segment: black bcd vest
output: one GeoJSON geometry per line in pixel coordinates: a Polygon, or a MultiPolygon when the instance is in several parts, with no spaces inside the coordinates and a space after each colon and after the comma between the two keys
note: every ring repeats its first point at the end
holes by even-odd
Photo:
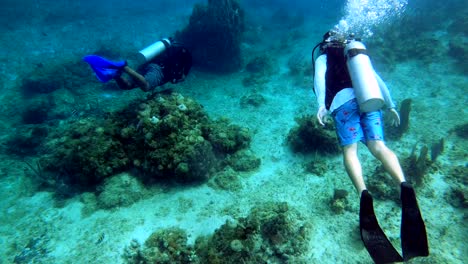
{"type": "Polygon", "coordinates": [[[346,59],[344,55],[344,47],[329,47],[324,51],[327,56],[327,70],[325,76],[326,91],[325,100],[326,109],[330,109],[331,104],[336,94],[345,88],[352,88],[352,83],[351,78],[346,65],[346,59]]]}

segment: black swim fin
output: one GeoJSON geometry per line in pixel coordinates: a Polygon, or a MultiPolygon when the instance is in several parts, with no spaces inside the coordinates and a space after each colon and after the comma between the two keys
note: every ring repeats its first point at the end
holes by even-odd
{"type": "Polygon", "coordinates": [[[373,209],[373,201],[372,197],[366,189],[361,193],[360,208],[360,226],[361,238],[367,250],[375,263],[387,263],[402,262],[403,259],[396,249],[395,249],[382,230],[379,225],[373,209]]]}
{"type": "Polygon", "coordinates": [[[401,240],[403,253],[403,257],[405,261],[415,257],[421,257],[428,256],[429,254],[428,244],[425,224],[422,218],[416,198],[415,191],[409,183],[403,182],[401,186],[402,213],[401,236],[401,240]]]}

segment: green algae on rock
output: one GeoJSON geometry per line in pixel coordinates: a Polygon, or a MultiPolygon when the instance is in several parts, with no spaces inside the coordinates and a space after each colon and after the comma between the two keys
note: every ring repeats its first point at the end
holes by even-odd
{"type": "Polygon", "coordinates": [[[248,147],[251,139],[250,131],[237,125],[231,124],[228,119],[210,120],[200,104],[179,94],[171,94],[136,101],[120,111],[109,113],[103,118],[88,118],[73,121],[60,127],[48,137],[47,147],[49,151],[41,160],[44,169],[61,175],[63,182],[78,185],[85,188],[92,188],[110,176],[132,169],[139,171],[144,180],[169,180],[181,183],[204,182],[215,172],[221,170],[226,164],[225,160],[228,156],[248,147]]]}
{"type": "Polygon", "coordinates": [[[215,264],[254,263],[305,263],[305,255],[309,241],[310,226],[296,209],[292,208],[285,202],[269,202],[253,207],[247,217],[232,220],[228,220],[211,235],[198,237],[193,245],[188,245],[186,232],[178,228],[170,228],[156,231],[147,239],[143,246],[134,240],[125,248],[123,257],[126,262],[131,264],[142,263],[211,263],[215,264]]]}

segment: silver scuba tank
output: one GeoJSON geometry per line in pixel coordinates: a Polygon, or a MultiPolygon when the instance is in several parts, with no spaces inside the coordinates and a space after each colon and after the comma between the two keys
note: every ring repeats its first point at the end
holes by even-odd
{"type": "Polygon", "coordinates": [[[355,40],[351,40],[346,46],[344,50],[344,54],[346,58],[347,67],[350,75],[354,90],[361,112],[369,112],[378,110],[382,108],[384,104],[384,100],[376,78],[374,74],[374,70],[369,57],[366,53],[366,48],[364,44],[355,40]]]}
{"type": "Polygon", "coordinates": [[[156,42],[145,48],[139,51],[139,53],[143,55],[146,61],[147,62],[151,61],[151,60],[159,55],[165,51],[166,47],[166,46],[163,41],[165,41],[170,45],[171,45],[171,41],[169,39],[165,38],[161,40],[156,42]]]}

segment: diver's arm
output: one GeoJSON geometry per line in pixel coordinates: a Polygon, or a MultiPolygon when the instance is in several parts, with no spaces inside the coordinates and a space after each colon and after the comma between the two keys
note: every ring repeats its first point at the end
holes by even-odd
{"type": "Polygon", "coordinates": [[[314,91],[317,98],[318,106],[319,104],[319,109],[323,107],[324,109],[325,107],[325,98],[326,88],[325,79],[325,75],[327,68],[327,58],[325,54],[323,54],[318,57],[315,62],[314,84],[314,91]]]}
{"type": "Polygon", "coordinates": [[[140,74],[128,66],[125,66],[124,70],[136,83],[144,92],[148,91],[149,89],[150,88],[148,83],[144,77],[140,74]]]}
{"type": "Polygon", "coordinates": [[[388,88],[385,83],[375,71],[374,74],[376,78],[380,89],[384,99],[387,109],[395,108],[395,105],[392,99],[389,91],[388,88]]]}
{"type": "Polygon", "coordinates": [[[376,72],[374,72],[376,78],[381,91],[385,101],[385,104],[387,108],[389,116],[390,116],[389,119],[392,126],[399,126],[400,124],[400,118],[398,113],[396,109],[395,108],[395,104],[394,104],[389,91],[385,83],[384,82],[376,72]]]}
{"type": "Polygon", "coordinates": [[[325,103],[326,85],[325,80],[325,76],[327,68],[326,59],[327,59],[326,55],[322,55],[317,58],[315,62],[314,85],[314,91],[316,95],[319,107],[316,116],[319,123],[323,126],[325,126],[325,120],[328,113],[325,103]]]}

